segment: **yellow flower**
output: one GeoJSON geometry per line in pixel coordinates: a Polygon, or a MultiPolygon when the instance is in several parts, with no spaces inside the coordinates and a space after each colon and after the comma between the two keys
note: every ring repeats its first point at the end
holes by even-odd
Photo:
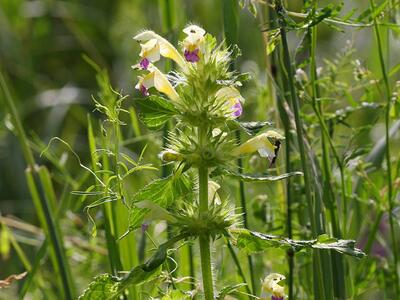
{"type": "Polygon", "coordinates": [[[265,157],[269,159],[271,165],[274,163],[277,157],[281,142],[285,137],[274,131],[270,130],[265,133],[259,135],[247,141],[233,150],[233,155],[238,156],[246,154],[250,154],[257,151],[261,157],[265,157]]]}
{"type": "Polygon", "coordinates": [[[185,59],[189,62],[193,63],[199,61],[200,57],[200,54],[204,52],[204,47],[205,39],[204,41],[205,30],[200,27],[196,25],[188,25],[183,31],[187,36],[183,41],[183,47],[185,59]]]}
{"type": "Polygon", "coordinates": [[[168,41],[164,38],[152,31],[144,31],[134,36],[136,37],[132,38],[140,42],[144,42],[149,41],[153,39],[157,40],[159,46],[160,52],[161,55],[165,57],[169,58],[175,61],[180,67],[184,67],[185,66],[185,62],[184,58],[180,55],[176,48],[168,41]]]}
{"type": "Polygon", "coordinates": [[[179,96],[166,77],[162,72],[158,70],[155,66],[152,65],[148,68],[150,72],[144,76],[139,76],[139,81],[135,87],[137,89],[145,96],[148,96],[149,94],[148,90],[152,87],[154,87],[160,92],[168,96],[172,100],[177,101],[179,98],[179,96]]]}
{"type": "Polygon", "coordinates": [[[231,110],[231,115],[234,117],[239,117],[242,113],[243,110],[242,105],[243,104],[245,100],[241,95],[239,91],[234,87],[232,86],[228,86],[230,87],[223,87],[216,92],[215,97],[225,99],[227,104],[231,110]]]}
{"type": "Polygon", "coordinates": [[[286,279],[285,276],[277,273],[272,273],[267,276],[264,280],[262,286],[263,291],[267,292],[272,294],[272,299],[277,300],[283,300],[286,296],[284,291],[284,287],[278,284],[281,281],[286,279]]]}
{"type": "Polygon", "coordinates": [[[142,68],[143,69],[147,69],[151,61],[152,64],[160,59],[160,46],[157,40],[158,39],[151,39],[144,44],[140,44],[141,48],[140,57],[142,58],[139,64],[142,68]]]}

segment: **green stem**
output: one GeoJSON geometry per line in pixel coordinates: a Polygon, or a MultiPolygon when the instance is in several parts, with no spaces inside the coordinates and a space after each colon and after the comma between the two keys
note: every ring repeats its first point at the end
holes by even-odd
{"type": "Polygon", "coordinates": [[[314,212],[312,202],[312,194],[310,184],[309,171],[305,152],[305,148],[303,138],[303,127],[300,115],[300,110],[296,93],[295,89],[295,85],[293,79],[293,73],[291,64],[291,60],[288,47],[286,34],[285,23],[281,15],[283,8],[280,4],[280,1],[277,1],[277,13],[280,18],[280,30],[282,43],[283,55],[283,60],[287,75],[287,78],[290,91],[290,98],[293,110],[295,120],[296,130],[301,161],[303,171],[304,175],[304,181],[307,204],[309,211],[312,233],[316,236],[316,222],[314,218],[314,212]]]}
{"type": "Polygon", "coordinates": [[[27,138],[21,121],[19,117],[18,112],[2,73],[0,71],[0,85],[3,89],[5,102],[9,109],[25,159],[28,165],[28,168],[26,174],[28,180],[31,179],[30,191],[37,195],[38,202],[36,208],[40,214],[44,217],[42,225],[49,237],[54,252],[56,264],[55,269],[58,269],[60,273],[65,299],[74,299],[73,294],[74,288],[68,274],[69,274],[69,266],[65,258],[65,253],[63,245],[62,237],[51,214],[51,210],[46,196],[44,192],[37,172],[38,170],[32,151],[29,147],[29,143],[27,138]]]}
{"type": "MultiPolygon", "coordinates": [[[[335,199],[333,191],[331,187],[332,179],[330,162],[329,161],[329,151],[326,141],[327,139],[330,143],[337,159],[340,171],[341,177],[342,196],[344,209],[343,219],[347,220],[347,205],[343,167],[337,155],[334,147],[326,128],[325,121],[322,114],[322,106],[321,102],[317,102],[317,98],[320,98],[320,90],[317,82],[318,78],[317,74],[316,57],[317,27],[312,27],[310,30],[311,35],[310,56],[310,70],[311,74],[312,96],[313,107],[318,117],[319,122],[322,129],[322,138],[321,136],[324,183],[324,196],[326,196],[329,207],[334,236],[341,239],[340,227],[337,221],[335,199]]],[[[332,257],[331,261],[333,273],[333,280],[335,284],[335,295],[341,299],[346,299],[345,277],[344,266],[342,256],[332,252],[332,257]]]]}
{"type": "MultiPolygon", "coordinates": [[[[199,237],[200,247],[201,264],[203,285],[205,300],[213,300],[214,298],[211,264],[210,245],[210,241],[209,236],[205,234],[201,234],[199,237]]],[[[202,218],[208,213],[208,166],[200,165],[198,169],[199,177],[199,217],[202,218]]],[[[200,134],[200,145],[204,145],[203,138],[204,140],[204,135],[201,129],[199,129],[200,134]]]]}
{"type": "MultiPolygon", "coordinates": [[[[306,198],[312,233],[313,237],[317,236],[321,231],[320,214],[316,215],[313,208],[313,200],[308,162],[305,151],[303,127],[302,121],[300,115],[300,109],[295,88],[294,79],[286,33],[285,25],[286,27],[284,16],[285,12],[281,1],[277,0],[275,8],[278,18],[282,43],[283,57],[283,61],[290,91],[290,98],[294,114],[299,151],[302,168],[304,176],[304,183],[306,198]]],[[[319,299],[326,299],[324,285],[323,286],[324,279],[322,275],[322,265],[320,253],[316,252],[314,256],[314,265],[313,270],[315,274],[314,281],[314,287],[316,292],[315,296],[319,299]]]]}
{"type": "MultiPolygon", "coordinates": [[[[292,172],[291,153],[291,146],[293,137],[291,132],[290,125],[290,121],[287,113],[284,107],[284,103],[285,99],[279,94],[277,94],[277,105],[281,121],[284,128],[285,140],[285,163],[286,173],[292,172]]],[[[287,234],[290,239],[293,237],[292,220],[293,220],[292,201],[292,181],[290,177],[285,181],[286,185],[286,228],[287,234]]],[[[288,295],[288,299],[290,300],[294,299],[294,275],[295,255],[294,250],[290,249],[287,251],[288,269],[288,288],[289,292],[288,295]]],[[[287,80],[284,80],[283,76],[280,76],[279,86],[282,91],[288,91],[287,80]]],[[[279,62],[279,59],[277,51],[275,51],[271,58],[271,67],[275,65],[279,62]]],[[[270,20],[276,23],[276,19],[271,12],[270,20]]],[[[271,75],[277,77],[277,72],[271,75]]],[[[262,24],[266,23],[262,19],[262,24]]],[[[278,82],[277,78],[273,79],[278,82]]]]}
{"type": "MultiPolygon", "coordinates": [[[[238,274],[242,279],[243,283],[247,284],[245,286],[248,294],[251,294],[251,291],[248,285],[244,274],[243,269],[241,266],[239,259],[230,242],[228,238],[227,240],[227,245],[230,253],[232,257],[237,268],[238,274]]],[[[253,297],[249,296],[249,299],[253,299],[253,297]]]]}
{"type": "MultiPolygon", "coordinates": [[[[400,295],[399,276],[397,269],[398,261],[397,242],[395,233],[393,215],[392,213],[394,208],[393,197],[393,189],[391,167],[390,137],[389,131],[390,121],[391,95],[389,81],[383,56],[383,49],[382,44],[381,37],[378,24],[375,16],[373,20],[375,34],[378,48],[379,59],[385,90],[387,103],[386,106],[385,117],[385,121],[386,157],[387,174],[388,196],[388,215],[389,219],[393,253],[394,264],[393,268],[393,272],[395,283],[395,295],[400,295]]],[[[373,0],[370,0],[371,11],[375,11],[375,5],[373,0]]]]}

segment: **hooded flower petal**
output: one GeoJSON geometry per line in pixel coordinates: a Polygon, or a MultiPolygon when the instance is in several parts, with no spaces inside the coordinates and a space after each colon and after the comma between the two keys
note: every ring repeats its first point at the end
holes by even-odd
{"type": "Polygon", "coordinates": [[[245,100],[241,95],[239,91],[234,87],[232,86],[228,86],[230,87],[223,87],[219,90],[217,91],[215,96],[218,98],[226,99],[226,102],[229,107],[232,110],[231,115],[235,117],[239,117],[242,113],[243,109],[241,104],[245,102],[245,100]]]}
{"type": "Polygon", "coordinates": [[[148,91],[151,87],[155,87],[159,92],[163,93],[168,96],[172,100],[177,101],[179,98],[179,96],[168,80],[165,75],[154,66],[153,65],[148,68],[150,72],[146,75],[142,77],[139,77],[139,81],[135,88],[141,91],[144,96],[148,96],[149,95],[148,91]]]}
{"type": "Polygon", "coordinates": [[[269,275],[264,279],[262,286],[263,291],[267,292],[272,294],[272,300],[283,300],[286,296],[284,291],[284,287],[278,284],[281,281],[286,279],[285,276],[277,273],[273,273],[269,275]]]}
{"type": "Polygon", "coordinates": [[[139,54],[141,58],[140,65],[143,69],[147,69],[151,61],[151,63],[158,61],[160,58],[160,46],[157,40],[158,39],[150,39],[150,40],[143,44],[141,44],[141,49],[142,47],[140,54],[139,54]]]}
{"type": "Polygon", "coordinates": [[[184,67],[185,63],[185,62],[184,58],[180,55],[176,48],[168,41],[159,35],[152,31],[145,31],[136,35],[133,39],[134,39],[140,42],[144,42],[149,41],[153,39],[157,40],[160,51],[160,54],[165,57],[169,58],[175,61],[179,66],[184,67]]]}
{"type": "Polygon", "coordinates": [[[276,160],[281,142],[279,142],[285,138],[278,133],[274,131],[270,130],[251,139],[241,145],[237,147],[233,150],[233,154],[237,156],[247,154],[253,153],[257,151],[261,157],[267,157],[272,165],[276,160]]]}
{"type": "Polygon", "coordinates": [[[186,35],[193,35],[198,34],[196,35],[204,36],[206,32],[204,29],[196,25],[192,24],[193,25],[189,25],[184,28],[183,31],[186,35]]]}
{"type": "Polygon", "coordinates": [[[204,47],[205,39],[204,41],[205,30],[200,27],[196,25],[188,25],[183,31],[187,36],[183,41],[183,47],[185,59],[190,62],[196,62],[200,60],[200,56],[204,51],[204,47]]]}

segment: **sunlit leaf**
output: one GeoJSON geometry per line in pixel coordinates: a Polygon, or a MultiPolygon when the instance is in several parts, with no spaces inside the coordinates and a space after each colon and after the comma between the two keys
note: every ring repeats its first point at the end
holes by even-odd
{"type": "Polygon", "coordinates": [[[79,298],[79,300],[95,300],[112,299],[117,296],[120,284],[121,284],[119,278],[116,277],[109,274],[103,274],[98,276],[90,283],[88,287],[79,298]]]}
{"type": "Polygon", "coordinates": [[[243,181],[252,182],[260,182],[277,181],[285,179],[294,176],[301,176],[304,174],[301,172],[296,172],[286,173],[279,175],[271,175],[263,174],[259,175],[253,174],[245,174],[241,173],[231,170],[219,168],[219,169],[214,170],[210,175],[211,177],[215,176],[224,175],[238,179],[243,181]]]}
{"type": "Polygon", "coordinates": [[[279,29],[275,29],[268,32],[268,42],[266,48],[267,55],[269,55],[274,51],[280,40],[280,31],[279,29]]]}
{"type": "Polygon", "coordinates": [[[355,248],[355,241],[351,240],[344,240],[333,238],[325,234],[320,236],[316,239],[310,240],[293,240],[288,238],[277,236],[260,233],[243,229],[238,230],[233,230],[229,231],[236,237],[236,246],[248,253],[262,252],[270,248],[292,249],[294,251],[299,251],[305,249],[314,249],[333,250],[345,254],[359,258],[366,256],[360,249],[355,248]]]}
{"type": "Polygon", "coordinates": [[[160,96],[155,96],[153,95],[146,98],[139,98],[134,100],[134,102],[139,109],[139,116],[146,126],[151,129],[158,129],[162,127],[169,119],[177,113],[177,111],[172,103],[168,100],[160,96]]]}

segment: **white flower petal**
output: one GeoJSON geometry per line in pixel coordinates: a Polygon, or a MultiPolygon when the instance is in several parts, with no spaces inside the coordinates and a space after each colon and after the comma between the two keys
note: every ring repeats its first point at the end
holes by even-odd
{"type": "Polygon", "coordinates": [[[160,54],[165,57],[169,58],[175,61],[179,66],[184,67],[186,63],[184,59],[179,53],[175,47],[168,41],[164,38],[152,31],[145,31],[136,35],[133,39],[138,40],[136,41],[143,42],[148,41],[152,39],[156,39],[158,41],[160,48],[160,54]]]}
{"type": "Polygon", "coordinates": [[[204,29],[196,25],[192,25],[194,24],[188,26],[183,29],[183,32],[188,35],[197,35],[204,36],[206,32],[204,29]]]}

